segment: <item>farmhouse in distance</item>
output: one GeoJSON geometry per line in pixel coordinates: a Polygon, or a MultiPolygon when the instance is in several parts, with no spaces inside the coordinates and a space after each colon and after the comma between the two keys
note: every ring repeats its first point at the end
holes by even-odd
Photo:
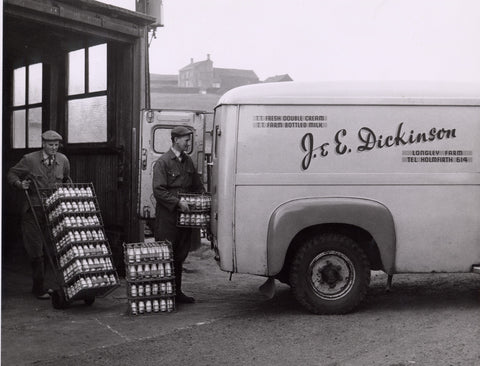
{"type": "Polygon", "coordinates": [[[269,77],[262,82],[258,77],[254,70],[239,69],[233,68],[219,68],[213,66],[213,62],[208,53],[205,60],[194,62],[193,58],[190,59],[190,63],[179,69],[179,74],[150,74],[150,84],[152,107],[156,108],[158,107],[176,109],[194,109],[212,111],[221,95],[229,90],[240,86],[260,83],[292,81],[293,79],[287,74],[277,75],[269,77]]]}

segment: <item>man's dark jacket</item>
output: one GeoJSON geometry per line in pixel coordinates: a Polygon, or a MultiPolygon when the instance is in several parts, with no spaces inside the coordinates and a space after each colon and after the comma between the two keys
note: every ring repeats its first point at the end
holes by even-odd
{"type": "Polygon", "coordinates": [[[176,242],[178,238],[179,228],[176,227],[177,213],[179,200],[178,193],[200,193],[204,191],[204,187],[191,159],[187,154],[181,153],[182,163],[171,149],[159,158],[155,164],[153,170],[153,193],[156,200],[156,224],[155,237],[159,240],[163,240],[167,239],[172,242],[176,242]]]}

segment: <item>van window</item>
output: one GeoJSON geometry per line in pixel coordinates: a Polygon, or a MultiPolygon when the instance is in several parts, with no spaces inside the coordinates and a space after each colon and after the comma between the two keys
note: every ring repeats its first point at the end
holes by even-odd
{"type": "MultiPolygon", "coordinates": [[[[172,144],[171,139],[171,130],[176,126],[159,126],[153,130],[153,149],[155,153],[163,154],[169,150],[172,144]]],[[[193,139],[193,130],[189,129],[192,131],[192,135],[188,150],[186,153],[190,155],[192,153],[194,144],[193,139]]]]}

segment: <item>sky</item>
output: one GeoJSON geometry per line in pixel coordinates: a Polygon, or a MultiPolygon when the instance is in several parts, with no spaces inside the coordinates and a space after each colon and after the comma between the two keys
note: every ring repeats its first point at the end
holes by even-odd
{"type": "MultiPolygon", "coordinates": [[[[150,46],[150,72],[161,74],[176,74],[193,59],[197,61],[205,60],[209,53],[215,67],[254,70],[261,80],[274,75],[288,74],[295,80],[301,81],[364,80],[417,80],[480,81],[480,0],[163,0],[163,15],[164,27],[158,28],[150,46]]],[[[134,10],[136,0],[100,0],[134,10]]]]}
{"type": "Polygon", "coordinates": [[[150,72],[164,74],[177,74],[179,69],[188,64],[192,58],[196,61],[205,60],[209,53],[215,67],[249,69],[254,70],[261,80],[273,75],[288,74],[295,80],[304,81],[339,80],[419,80],[480,81],[480,1],[474,0],[163,0],[164,27],[158,28],[150,46],[150,72]]]}

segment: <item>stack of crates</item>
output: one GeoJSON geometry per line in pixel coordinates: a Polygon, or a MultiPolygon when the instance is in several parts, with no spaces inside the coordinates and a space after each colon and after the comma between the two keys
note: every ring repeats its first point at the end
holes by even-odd
{"type": "Polygon", "coordinates": [[[156,241],[154,242],[124,243],[124,253],[126,269],[128,308],[128,313],[132,315],[173,312],[175,309],[175,280],[173,255],[171,242],[165,241],[156,241]]]}
{"type": "Polygon", "coordinates": [[[69,184],[57,184],[55,189],[50,191],[48,195],[44,195],[42,204],[45,209],[47,222],[54,248],[56,264],[63,280],[62,287],[66,300],[70,301],[104,295],[119,286],[119,279],[113,264],[111,250],[104,230],[103,221],[92,183],[71,183],[69,184]]]}

